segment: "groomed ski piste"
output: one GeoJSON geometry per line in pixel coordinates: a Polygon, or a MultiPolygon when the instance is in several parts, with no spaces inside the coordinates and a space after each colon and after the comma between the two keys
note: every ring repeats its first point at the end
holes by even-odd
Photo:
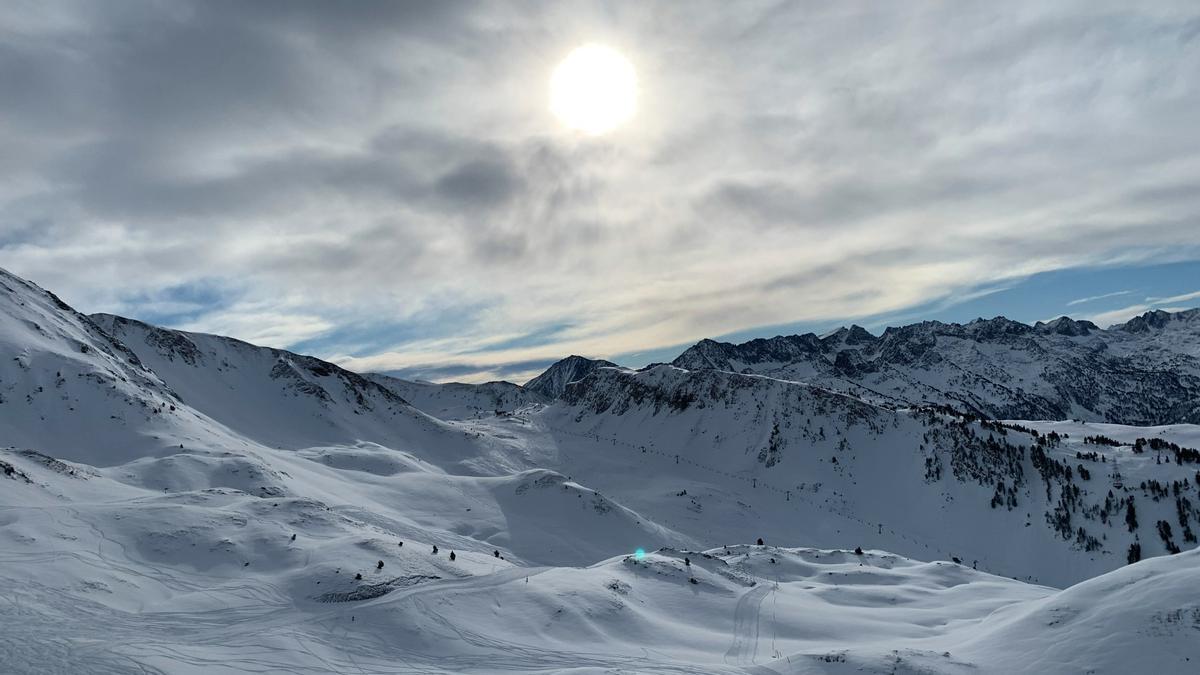
{"type": "Polygon", "coordinates": [[[18,673],[494,673],[1192,673],[1200,666],[1200,554],[1186,536],[1199,525],[1196,462],[1138,439],[1198,447],[1196,425],[1137,427],[1090,422],[984,421],[936,409],[885,406],[807,383],[761,375],[661,366],[637,372],[602,365],[579,379],[549,377],[547,392],[504,386],[388,385],[388,378],[359,376],[322,361],[214,336],[169,331],[113,317],[85,317],[25,280],[0,272],[0,474],[0,671],[18,673]],[[1143,560],[1128,564],[1135,543],[1143,560]]]}

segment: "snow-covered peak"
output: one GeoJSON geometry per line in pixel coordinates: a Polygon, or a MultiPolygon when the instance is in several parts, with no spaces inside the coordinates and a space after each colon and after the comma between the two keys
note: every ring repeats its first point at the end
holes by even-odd
{"type": "Polygon", "coordinates": [[[553,364],[545,371],[525,384],[524,388],[550,399],[559,397],[570,383],[581,379],[600,368],[619,367],[615,363],[601,359],[591,359],[576,355],[571,355],[553,364]]]}
{"type": "Polygon", "coordinates": [[[1200,308],[1171,313],[1163,310],[1152,310],[1132,319],[1125,323],[1113,326],[1111,330],[1119,330],[1131,333],[1150,333],[1155,331],[1172,330],[1181,330],[1200,331],[1200,308]]]}
{"type": "Polygon", "coordinates": [[[874,335],[861,326],[855,324],[848,327],[842,327],[821,337],[823,343],[834,342],[843,345],[853,346],[864,345],[868,345],[874,343],[877,339],[874,335]]]}
{"type": "Polygon", "coordinates": [[[1089,335],[1091,332],[1100,330],[1098,326],[1091,321],[1083,320],[1074,320],[1065,316],[1046,322],[1037,322],[1034,326],[1035,332],[1046,334],[1055,334],[1076,337],[1089,335]]]}

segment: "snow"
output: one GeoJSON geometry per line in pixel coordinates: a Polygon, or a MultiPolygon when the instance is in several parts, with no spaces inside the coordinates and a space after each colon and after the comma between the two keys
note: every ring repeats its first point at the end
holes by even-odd
{"type": "MultiPolygon", "coordinates": [[[[0,440],[0,539],[0,671],[18,673],[451,672],[892,673],[1194,672],[1200,653],[1199,551],[1167,555],[1154,523],[1170,520],[1182,545],[1177,495],[1199,506],[1193,464],[1162,463],[1129,445],[1139,437],[1159,437],[1197,448],[1200,426],[1141,427],[1019,420],[1010,424],[1069,435],[1044,451],[1065,466],[1091,466],[1091,479],[1043,478],[1032,459],[1033,435],[926,410],[889,407],[790,379],[664,366],[639,372],[579,362],[548,379],[558,399],[512,385],[435,385],[353,374],[323,361],[215,336],[171,331],[112,316],[84,317],[32,284],[0,272],[0,440]],[[1127,483],[1118,496],[1136,499],[1140,526],[1131,533],[1119,511],[1097,519],[1109,491],[1108,463],[1076,457],[1094,451],[1118,459],[1127,483]],[[1087,550],[1052,527],[1046,515],[1075,487],[1070,523],[1096,537],[1101,548],[1087,550]],[[1016,509],[990,505],[998,478],[1015,487],[1016,509]],[[1138,485],[1152,480],[1187,485],[1164,499],[1138,485]],[[1136,537],[1147,560],[1126,566],[1126,550],[1136,537]],[[1082,438],[1098,433],[1126,444],[1119,447],[1088,445],[1082,438]]],[[[845,331],[834,338],[861,345],[861,335],[845,331]]]]}

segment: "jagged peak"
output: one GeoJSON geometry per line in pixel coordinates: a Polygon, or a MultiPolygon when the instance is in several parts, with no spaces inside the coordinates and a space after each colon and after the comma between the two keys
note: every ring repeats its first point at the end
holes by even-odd
{"type": "Polygon", "coordinates": [[[1125,323],[1113,326],[1112,329],[1120,330],[1128,332],[1141,333],[1164,329],[1170,324],[1178,322],[1189,323],[1200,320],[1200,308],[1193,308],[1176,312],[1172,312],[1160,309],[1151,310],[1131,319],[1125,323]]]}
{"type": "Polygon", "coordinates": [[[1071,336],[1080,336],[1087,335],[1094,331],[1101,330],[1095,323],[1085,320],[1075,320],[1064,315],[1048,322],[1035,322],[1033,331],[1043,334],[1057,334],[1071,336]]]}
{"type": "Polygon", "coordinates": [[[822,353],[828,350],[820,337],[812,332],[787,336],[779,335],[768,338],[756,338],[737,344],[716,341],[709,339],[702,340],[686,350],[670,363],[674,366],[686,369],[729,369],[733,361],[748,363],[757,363],[773,361],[790,361],[802,356],[822,353]]]}
{"type": "Polygon", "coordinates": [[[1031,331],[1031,325],[1009,319],[1003,316],[997,316],[992,318],[976,318],[963,327],[975,332],[989,335],[1006,334],[1021,334],[1031,331]]]}
{"type": "Polygon", "coordinates": [[[873,342],[878,338],[861,326],[852,323],[849,327],[843,326],[820,337],[823,342],[840,342],[843,344],[852,345],[867,344],[873,342]]]}
{"type": "Polygon", "coordinates": [[[885,328],[881,337],[889,337],[897,335],[902,335],[932,333],[942,330],[948,327],[957,326],[962,327],[958,324],[946,323],[941,321],[933,320],[923,320],[923,321],[897,326],[889,326],[885,328]]]}

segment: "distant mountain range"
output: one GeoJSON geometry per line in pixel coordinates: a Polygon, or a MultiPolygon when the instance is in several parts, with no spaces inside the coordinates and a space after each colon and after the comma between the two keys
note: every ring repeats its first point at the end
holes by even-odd
{"type": "Polygon", "coordinates": [[[1142,425],[1200,422],[1200,309],[1171,313],[1155,310],[1104,331],[1091,322],[1062,318],[1032,326],[1000,317],[961,324],[928,321],[886,330],[878,337],[855,325],[821,337],[811,334],[775,337],[734,344],[703,340],[681,354],[671,364],[689,370],[713,369],[809,383],[889,406],[936,404],[994,419],[1076,419],[1142,425]]]}
{"type": "MultiPolygon", "coordinates": [[[[888,328],[879,337],[854,324],[821,336],[812,333],[756,339],[737,344],[704,339],[683,352],[669,364],[688,371],[715,370],[811,384],[891,408],[936,405],[991,419],[1062,420],[1068,419],[1136,425],[1200,423],[1200,308],[1177,312],[1152,311],[1105,330],[1091,322],[1062,318],[1030,325],[1000,317],[961,324],[929,321],[888,328]]],[[[617,367],[611,362],[570,355],[524,385],[525,389],[551,399],[562,396],[569,383],[579,381],[599,368],[617,367]]]]}

